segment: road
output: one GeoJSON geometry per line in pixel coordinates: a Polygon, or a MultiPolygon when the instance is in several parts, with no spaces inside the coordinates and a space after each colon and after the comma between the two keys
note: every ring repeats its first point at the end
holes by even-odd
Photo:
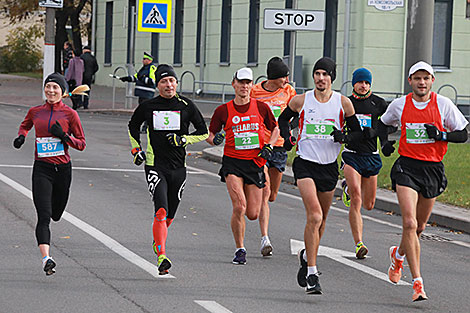
{"type": "Polygon", "coordinates": [[[72,189],[66,215],[59,223],[52,223],[52,255],[58,263],[56,274],[50,277],[44,275],[34,235],[36,215],[31,199],[31,167],[33,160],[33,132],[28,137],[21,150],[14,149],[11,143],[26,112],[23,108],[0,106],[1,151],[0,155],[0,236],[2,240],[0,278],[0,312],[115,312],[234,312],[384,312],[389,310],[404,312],[468,312],[470,301],[465,295],[470,289],[470,236],[435,227],[428,227],[422,245],[422,270],[429,301],[411,303],[410,271],[406,265],[403,280],[399,285],[390,284],[386,278],[389,246],[400,243],[400,216],[386,214],[378,210],[364,213],[365,241],[370,251],[369,257],[359,261],[353,257],[353,243],[349,228],[347,212],[338,199],[334,201],[329,217],[318,260],[320,279],[324,294],[320,296],[307,295],[296,283],[297,259],[294,254],[302,245],[305,214],[296,186],[283,184],[277,200],[271,207],[270,237],[274,247],[274,257],[264,259],[259,252],[260,237],[258,222],[248,222],[246,234],[247,264],[240,267],[232,264],[234,244],[230,228],[231,206],[225,186],[216,175],[220,165],[201,158],[201,151],[209,145],[202,143],[189,147],[187,186],[177,215],[169,231],[167,254],[173,263],[170,276],[156,276],[156,260],[151,247],[151,228],[153,212],[142,169],[132,164],[127,133],[128,116],[105,115],[80,112],[88,145],[84,152],[72,151],[73,173],[72,189]]]}

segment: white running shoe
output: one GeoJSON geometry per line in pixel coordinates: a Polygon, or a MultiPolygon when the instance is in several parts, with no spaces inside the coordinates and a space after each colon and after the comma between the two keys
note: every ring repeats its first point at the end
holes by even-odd
{"type": "Polygon", "coordinates": [[[261,241],[261,253],[263,257],[267,257],[272,256],[272,252],[273,248],[269,239],[270,238],[262,238],[261,241]]]}

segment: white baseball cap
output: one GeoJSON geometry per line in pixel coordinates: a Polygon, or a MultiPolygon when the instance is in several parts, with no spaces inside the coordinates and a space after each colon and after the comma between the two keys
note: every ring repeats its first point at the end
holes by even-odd
{"type": "Polygon", "coordinates": [[[239,80],[248,80],[252,81],[253,79],[253,74],[251,69],[246,67],[238,70],[234,73],[234,77],[232,78],[239,80]]]}
{"type": "Polygon", "coordinates": [[[409,71],[409,76],[407,77],[410,77],[415,73],[420,70],[424,70],[426,71],[434,77],[434,72],[432,66],[427,63],[423,61],[420,61],[418,62],[412,66],[411,67],[409,71]]]}

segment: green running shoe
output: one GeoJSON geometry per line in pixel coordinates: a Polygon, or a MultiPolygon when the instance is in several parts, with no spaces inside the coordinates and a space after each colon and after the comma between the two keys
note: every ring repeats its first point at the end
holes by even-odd
{"type": "Polygon", "coordinates": [[[159,275],[165,275],[169,273],[169,269],[171,268],[171,261],[163,254],[158,257],[158,264],[157,262],[158,267],[159,275]]]}
{"type": "Polygon", "coordinates": [[[356,251],[356,258],[359,259],[363,259],[365,258],[367,253],[368,253],[368,248],[364,245],[362,241],[356,245],[355,253],[356,251]]]}
{"type": "Polygon", "coordinates": [[[344,204],[346,207],[350,207],[350,197],[348,193],[348,187],[346,183],[346,180],[343,180],[342,183],[342,200],[344,204]]]}

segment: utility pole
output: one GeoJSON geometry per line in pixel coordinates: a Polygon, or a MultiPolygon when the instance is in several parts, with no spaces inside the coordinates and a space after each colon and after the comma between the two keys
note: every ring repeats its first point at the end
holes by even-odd
{"type": "MultiPolygon", "coordinates": [[[[202,10],[201,22],[200,45],[199,50],[200,48],[200,61],[199,59],[200,67],[200,81],[204,81],[204,74],[206,59],[206,27],[207,23],[206,22],[207,16],[206,12],[207,2],[206,0],[202,0],[201,8],[202,10]]],[[[202,91],[204,88],[203,83],[200,83],[199,87],[202,91]]]]}
{"type": "Polygon", "coordinates": [[[55,8],[46,7],[46,12],[45,35],[44,41],[45,39],[44,53],[43,76],[43,82],[46,77],[50,74],[54,72],[55,66],[54,68],[55,50],[55,8]]]}
{"type": "MultiPolygon", "coordinates": [[[[433,28],[434,14],[434,0],[408,0],[408,7],[407,28],[406,37],[405,73],[408,75],[409,68],[418,61],[424,61],[432,65],[433,28]]],[[[404,93],[410,92],[411,88],[406,77],[404,81],[404,93]]]]}
{"type": "Polygon", "coordinates": [[[343,50],[343,63],[342,78],[341,93],[346,94],[346,93],[347,88],[344,88],[344,92],[343,90],[344,85],[345,87],[345,82],[348,81],[349,54],[349,45],[350,39],[349,41],[350,25],[351,4],[351,0],[345,0],[345,18],[344,27],[343,50]]]}
{"type": "MultiPolygon", "coordinates": [[[[297,33],[294,29],[292,32],[291,30],[290,42],[289,63],[288,65],[290,70],[290,75],[289,80],[292,84],[294,88],[296,87],[295,76],[294,77],[295,67],[296,46],[296,35],[297,33]]],[[[297,9],[297,0],[292,0],[292,9],[297,9]]]]}

